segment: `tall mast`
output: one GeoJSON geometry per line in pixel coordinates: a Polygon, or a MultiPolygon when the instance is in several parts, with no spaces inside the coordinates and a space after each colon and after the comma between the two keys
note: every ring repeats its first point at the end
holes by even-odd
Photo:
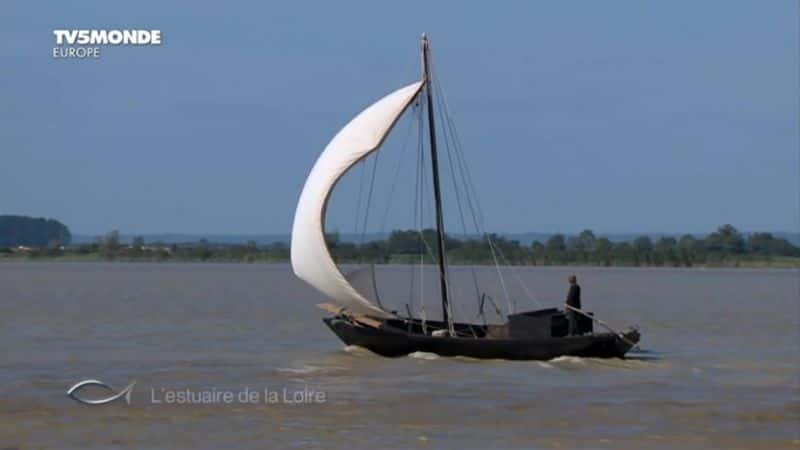
{"type": "Polygon", "coordinates": [[[435,201],[438,256],[443,320],[450,327],[449,307],[448,298],[445,241],[445,235],[442,208],[438,161],[436,142],[434,116],[432,94],[432,80],[430,74],[430,65],[429,42],[427,36],[423,34],[422,41],[422,46],[425,88],[427,100],[428,118],[433,179],[434,197],[435,201]]]}

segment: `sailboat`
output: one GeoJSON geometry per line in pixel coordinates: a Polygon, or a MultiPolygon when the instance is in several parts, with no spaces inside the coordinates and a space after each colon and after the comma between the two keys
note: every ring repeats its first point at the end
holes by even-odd
{"type": "Polygon", "coordinates": [[[460,356],[489,359],[528,360],[545,360],[565,355],[585,357],[622,357],[639,342],[640,334],[634,326],[621,333],[587,312],[576,309],[580,334],[568,335],[566,312],[555,307],[508,314],[504,324],[458,322],[454,320],[450,290],[438,158],[431,69],[430,40],[423,34],[422,43],[423,79],[392,92],[365,109],[338,132],[318,158],[307,179],[299,199],[294,219],[291,241],[291,262],[294,274],[320,292],[330,301],[317,305],[332,314],[322,320],[345,344],[366,348],[379,355],[393,357],[419,352],[433,353],[443,356],[460,356]],[[436,256],[443,320],[427,320],[408,309],[405,315],[376,304],[351,284],[352,277],[345,276],[334,261],[326,242],[325,227],[326,210],[331,193],[338,181],[354,166],[379,149],[401,116],[415,101],[426,106],[436,228],[436,256]],[[594,332],[593,323],[601,325],[606,331],[594,332]]]}

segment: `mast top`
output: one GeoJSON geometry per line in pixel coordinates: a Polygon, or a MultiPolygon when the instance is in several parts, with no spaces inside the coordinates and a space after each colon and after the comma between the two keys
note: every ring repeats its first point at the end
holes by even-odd
{"type": "Polygon", "coordinates": [[[427,34],[423,32],[421,42],[422,52],[423,74],[423,79],[426,83],[430,80],[429,55],[429,40],[427,34]]]}

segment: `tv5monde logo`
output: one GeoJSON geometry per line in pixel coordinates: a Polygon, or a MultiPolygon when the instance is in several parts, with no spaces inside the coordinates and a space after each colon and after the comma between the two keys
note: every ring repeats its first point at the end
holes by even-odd
{"type": "Polygon", "coordinates": [[[157,46],[162,45],[162,35],[161,30],[129,29],[115,29],[111,30],[101,29],[53,29],[56,46],[52,48],[52,58],[57,59],[100,59],[102,46],[157,46]]]}

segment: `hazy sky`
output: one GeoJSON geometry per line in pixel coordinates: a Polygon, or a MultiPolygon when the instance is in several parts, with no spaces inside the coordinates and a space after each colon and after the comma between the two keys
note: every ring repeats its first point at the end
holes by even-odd
{"type": "MultiPolygon", "coordinates": [[[[419,36],[424,30],[431,36],[437,67],[464,144],[490,228],[497,231],[572,231],[588,227],[600,231],[705,231],[727,222],[746,230],[798,230],[800,159],[798,96],[798,1],[455,2],[407,1],[398,2],[71,2],[6,2],[0,22],[0,212],[53,217],[65,222],[75,233],[101,233],[117,227],[123,232],[284,233],[290,230],[295,204],[308,171],[332,135],[364,106],[419,75],[419,36]],[[103,47],[100,60],[68,61],[52,59],[53,29],[153,28],[163,31],[162,47],[103,47]]],[[[331,211],[330,222],[346,231],[352,210],[331,211]]],[[[352,200],[354,190],[345,184],[337,195],[352,200]]],[[[393,212],[388,227],[408,225],[393,212]]]]}

